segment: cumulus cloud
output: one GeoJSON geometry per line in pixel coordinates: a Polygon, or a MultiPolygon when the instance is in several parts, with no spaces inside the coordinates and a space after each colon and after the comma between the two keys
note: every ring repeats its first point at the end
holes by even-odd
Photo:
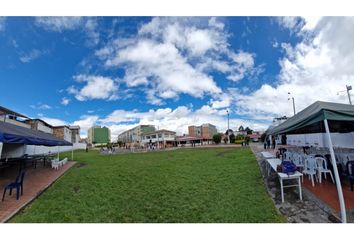
{"type": "Polygon", "coordinates": [[[69,103],[70,101],[71,100],[65,97],[63,97],[61,101],[61,104],[65,106],[67,106],[69,103]]]}
{"type": "Polygon", "coordinates": [[[118,99],[117,98],[118,85],[116,80],[107,77],[90,75],[81,75],[83,74],[74,76],[75,81],[86,84],[80,89],[76,87],[72,86],[67,89],[68,93],[75,95],[76,100],[83,101],[95,99],[112,100],[118,99]]]}
{"type": "Polygon", "coordinates": [[[305,23],[298,33],[302,37],[302,41],[294,46],[284,43],[281,45],[285,52],[285,57],[281,58],[279,62],[281,69],[278,80],[274,85],[264,84],[257,90],[250,94],[246,95],[236,92],[234,96],[237,107],[238,113],[260,118],[268,116],[292,116],[292,102],[288,100],[288,91],[295,98],[296,110],[299,111],[318,100],[348,103],[348,99],[345,93],[337,94],[340,91],[345,90],[345,86],[354,82],[354,54],[352,50],[354,47],[354,43],[352,40],[354,36],[354,17],[326,17],[321,19],[310,19],[311,23],[306,22],[306,18],[301,20],[305,23]]]}
{"type": "Polygon", "coordinates": [[[215,18],[201,18],[197,21],[193,18],[162,18],[156,17],[139,28],[137,35],[131,38],[120,38],[110,41],[107,45],[96,51],[96,56],[103,61],[108,68],[124,68],[125,74],[123,79],[127,87],[144,87],[147,99],[151,104],[162,105],[164,99],[176,99],[181,94],[186,94],[196,97],[202,97],[208,95],[220,94],[222,90],[216,83],[210,73],[216,71],[226,75],[227,79],[234,81],[242,80],[247,74],[257,74],[254,62],[255,55],[241,50],[235,51],[229,48],[228,34],[224,29],[224,25],[215,18]]]}

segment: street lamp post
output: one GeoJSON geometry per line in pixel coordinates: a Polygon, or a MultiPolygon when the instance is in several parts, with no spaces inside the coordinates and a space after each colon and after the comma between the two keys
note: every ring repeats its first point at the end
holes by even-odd
{"type": "MultiPolygon", "coordinates": [[[[295,108],[295,104],[294,97],[291,97],[293,104],[293,108],[294,116],[296,113],[295,108]]],[[[289,91],[288,93],[289,97],[288,100],[290,100],[291,93],[289,91]]]]}
{"type": "Polygon", "coordinates": [[[337,94],[338,96],[340,92],[342,92],[346,91],[347,93],[348,98],[350,106],[351,104],[352,106],[352,103],[349,91],[352,90],[352,86],[346,85],[346,90],[341,91],[337,92],[337,94]]]}
{"type": "Polygon", "coordinates": [[[229,112],[227,109],[228,123],[227,133],[228,139],[228,144],[230,144],[229,130],[229,112]]]}
{"type": "Polygon", "coordinates": [[[349,91],[352,90],[352,86],[350,86],[346,85],[346,88],[349,101],[350,105],[352,105],[351,99],[349,91]]]}

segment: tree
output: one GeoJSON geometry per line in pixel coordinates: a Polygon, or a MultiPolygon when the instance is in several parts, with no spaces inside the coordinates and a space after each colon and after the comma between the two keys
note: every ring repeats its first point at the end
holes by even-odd
{"type": "Polygon", "coordinates": [[[122,147],[123,146],[123,142],[122,141],[118,141],[117,144],[120,146],[118,147],[122,147]]]}
{"type": "Polygon", "coordinates": [[[240,131],[244,131],[244,127],[241,125],[238,130],[238,131],[242,132],[240,131]]]}
{"type": "Polygon", "coordinates": [[[222,138],[222,134],[218,133],[216,134],[214,134],[213,137],[213,141],[217,144],[219,144],[220,143],[222,138]]]}
{"type": "Polygon", "coordinates": [[[228,129],[227,131],[226,129],[225,135],[229,135],[233,134],[233,130],[232,129],[228,129]]]}
{"type": "Polygon", "coordinates": [[[248,127],[246,127],[245,132],[246,130],[247,134],[252,134],[253,132],[253,130],[248,127]]]}

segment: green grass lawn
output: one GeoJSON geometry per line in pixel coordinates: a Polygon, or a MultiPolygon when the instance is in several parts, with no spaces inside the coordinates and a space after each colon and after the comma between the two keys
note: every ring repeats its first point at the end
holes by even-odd
{"type": "Polygon", "coordinates": [[[284,220],[282,216],[278,215],[262,181],[260,171],[254,156],[249,148],[236,149],[218,148],[216,149],[183,149],[172,151],[101,156],[97,151],[76,151],[75,156],[77,164],[47,190],[41,196],[12,219],[12,222],[112,222],[118,223],[125,222],[172,222],[187,223],[206,222],[210,223],[221,222],[239,223],[244,222],[280,222],[284,220]]]}

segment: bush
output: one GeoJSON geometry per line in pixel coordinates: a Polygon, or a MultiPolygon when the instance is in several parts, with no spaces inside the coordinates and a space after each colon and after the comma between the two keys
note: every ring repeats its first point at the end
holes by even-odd
{"type": "Polygon", "coordinates": [[[244,141],[245,140],[235,140],[235,144],[242,144],[244,141]]]}
{"type": "Polygon", "coordinates": [[[240,134],[236,136],[236,140],[244,140],[245,136],[240,134]]]}
{"type": "Polygon", "coordinates": [[[214,134],[213,137],[213,141],[217,144],[219,144],[220,143],[222,138],[222,134],[218,133],[216,134],[214,134]]]}

